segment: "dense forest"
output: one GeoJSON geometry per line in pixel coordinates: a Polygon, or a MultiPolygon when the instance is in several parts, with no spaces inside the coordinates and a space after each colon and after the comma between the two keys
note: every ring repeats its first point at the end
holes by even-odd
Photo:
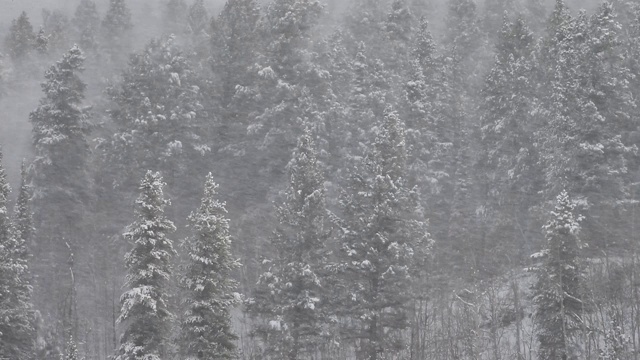
{"type": "Polygon", "coordinates": [[[161,1],[77,0],[58,9],[26,7],[11,14],[0,30],[0,359],[77,360],[243,359],[336,360],[581,359],[636,360],[640,358],[640,245],[636,230],[640,166],[640,2],[623,0],[598,3],[557,0],[356,0],[350,2],[307,0],[165,0],[161,1]]]}

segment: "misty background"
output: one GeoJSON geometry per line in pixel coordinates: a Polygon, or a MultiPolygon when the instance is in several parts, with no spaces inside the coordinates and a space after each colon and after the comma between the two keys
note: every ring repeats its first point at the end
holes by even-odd
{"type": "MultiPolygon", "coordinates": [[[[3,220],[0,216],[0,263],[19,257],[32,276],[23,283],[33,285],[29,331],[38,360],[127,359],[129,328],[126,308],[136,264],[130,259],[139,241],[147,220],[174,243],[159,252],[173,255],[160,263],[172,272],[160,292],[176,316],[168,330],[159,325],[139,336],[164,359],[193,356],[184,307],[192,303],[193,277],[208,273],[189,263],[200,239],[210,236],[220,243],[213,264],[220,258],[221,317],[214,319],[227,338],[219,340],[230,359],[435,360],[555,359],[571,351],[577,359],[640,359],[640,262],[636,234],[640,131],[636,101],[640,86],[635,44],[640,44],[640,9],[633,1],[615,0],[613,9],[639,9],[637,19],[628,11],[612,15],[602,1],[542,0],[544,14],[534,14],[529,0],[486,0],[493,6],[511,6],[506,18],[481,0],[325,0],[321,11],[314,0],[261,0],[255,14],[251,0],[233,2],[252,5],[232,14],[222,12],[227,0],[205,0],[199,31],[192,30],[193,18],[172,19],[167,0],[129,0],[132,28],[110,33],[98,25],[97,45],[86,50],[70,49],[80,36],[72,24],[80,0],[0,0],[0,150],[12,193],[0,202],[7,210],[29,198],[34,213],[32,238],[21,237],[18,214],[7,237],[27,250],[2,253],[3,220]],[[55,118],[55,91],[44,94],[42,84],[53,87],[64,78],[45,79],[45,70],[80,60],[85,71],[74,73],[87,86],[72,89],[84,97],[70,108],[79,111],[79,137],[61,152],[46,122],[55,118]],[[555,270],[579,269],[559,296],[577,311],[570,321],[544,318],[546,285],[558,277],[543,270],[558,265],[555,270]],[[41,29],[49,44],[20,56],[10,52],[12,26],[25,11],[36,35],[41,29]],[[148,219],[143,202],[148,200],[156,218],[148,219]],[[56,39],[56,20],[68,25],[56,39]],[[554,262],[553,250],[567,257],[554,262]]],[[[95,0],[100,22],[116,0],[95,0]]],[[[18,348],[30,341],[9,339],[18,348]]]]}

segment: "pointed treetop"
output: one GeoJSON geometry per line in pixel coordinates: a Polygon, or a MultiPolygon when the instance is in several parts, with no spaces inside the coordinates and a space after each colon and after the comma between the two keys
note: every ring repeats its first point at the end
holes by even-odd
{"type": "Polygon", "coordinates": [[[433,60],[435,55],[436,47],[434,42],[433,37],[429,29],[429,26],[427,18],[423,16],[420,19],[419,29],[415,37],[415,43],[413,51],[413,55],[419,60],[420,64],[424,67],[433,66],[433,60]]]}

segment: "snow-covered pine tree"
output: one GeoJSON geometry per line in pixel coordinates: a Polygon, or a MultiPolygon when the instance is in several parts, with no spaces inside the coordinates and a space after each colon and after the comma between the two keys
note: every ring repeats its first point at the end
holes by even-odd
{"type": "Polygon", "coordinates": [[[589,307],[586,301],[584,282],[583,265],[581,264],[580,251],[583,246],[578,237],[580,217],[576,218],[574,214],[575,207],[566,191],[562,191],[557,197],[555,208],[550,214],[550,218],[543,228],[545,233],[546,245],[542,251],[533,255],[533,258],[542,257],[542,262],[536,269],[537,281],[534,287],[535,321],[537,325],[537,336],[539,343],[538,357],[542,359],[568,359],[578,355],[575,341],[584,327],[584,314],[589,307]]]}
{"type": "Polygon", "coordinates": [[[305,86],[309,86],[308,79],[316,73],[308,67],[307,57],[311,54],[306,48],[310,45],[312,30],[319,20],[323,7],[318,0],[276,0],[267,7],[261,30],[265,40],[262,57],[258,68],[254,67],[253,89],[245,89],[252,93],[238,95],[249,95],[251,99],[245,99],[256,103],[258,109],[250,118],[250,123],[247,130],[251,133],[259,136],[257,140],[262,147],[271,146],[269,154],[271,158],[287,159],[289,151],[295,146],[300,124],[301,117],[298,100],[304,97],[305,86]]]}
{"type": "Polygon", "coordinates": [[[62,52],[69,48],[70,44],[70,21],[66,14],[59,10],[55,10],[51,11],[47,9],[44,9],[42,14],[43,20],[43,27],[48,34],[49,40],[49,48],[56,52],[62,52]]]}
{"type": "Polygon", "coordinates": [[[92,198],[87,170],[89,147],[87,140],[89,129],[87,109],[82,106],[86,84],[80,79],[79,74],[83,69],[84,55],[78,47],[74,46],[56,63],[45,72],[46,81],[41,85],[45,95],[36,109],[30,113],[35,157],[30,169],[34,188],[33,202],[35,227],[40,229],[35,238],[34,256],[40,260],[34,264],[33,272],[39,276],[35,298],[41,311],[50,314],[68,330],[73,326],[75,335],[77,322],[68,316],[72,313],[68,293],[72,286],[67,267],[53,264],[66,264],[69,257],[69,246],[74,254],[82,250],[82,238],[86,223],[87,207],[92,198]]]}
{"type": "Polygon", "coordinates": [[[481,114],[482,155],[477,166],[483,194],[487,199],[485,206],[491,213],[488,231],[493,243],[490,248],[526,257],[526,248],[531,242],[527,237],[531,216],[530,208],[538,203],[535,196],[543,183],[542,172],[538,166],[537,149],[535,145],[535,133],[540,127],[539,118],[531,116],[540,104],[537,98],[534,57],[535,38],[521,16],[512,22],[505,17],[502,29],[496,43],[496,55],[494,64],[486,79],[481,93],[483,100],[480,106],[481,114]],[[515,204],[510,207],[504,204],[515,204]]]}
{"type": "Polygon", "coordinates": [[[236,347],[237,335],[232,331],[230,310],[240,303],[240,296],[234,292],[237,286],[236,282],[230,278],[232,272],[241,265],[231,254],[231,240],[225,203],[217,199],[217,185],[214,181],[213,175],[209,173],[206,178],[204,193],[200,207],[188,217],[193,235],[185,240],[184,245],[187,249],[188,263],[182,282],[187,291],[185,298],[186,309],[182,320],[180,345],[182,354],[186,360],[207,359],[235,359],[239,356],[236,347]]]}
{"type": "Polygon", "coordinates": [[[33,42],[35,38],[33,27],[26,12],[23,11],[18,18],[13,20],[8,33],[5,39],[5,46],[10,57],[17,62],[21,60],[26,56],[27,56],[33,47],[33,42]]]}
{"type": "Polygon", "coordinates": [[[483,29],[487,34],[490,39],[497,39],[500,34],[501,27],[504,22],[503,20],[504,16],[512,16],[516,10],[516,0],[486,0],[484,6],[482,24],[483,29]]]}
{"type": "Polygon", "coordinates": [[[120,297],[121,309],[117,322],[124,328],[115,360],[131,360],[135,359],[158,360],[167,358],[169,332],[174,315],[169,311],[169,282],[172,276],[171,258],[175,253],[171,240],[166,237],[176,230],[174,224],[164,216],[165,207],[171,202],[163,197],[164,182],[159,172],[147,171],[140,184],[140,195],[136,201],[136,214],[137,220],[127,227],[124,238],[132,243],[133,248],[125,255],[125,262],[128,272],[126,279],[127,290],[120,297]]]}
{"type": "Polygon", "coordinates": [[[317,351],[327,340],[328,310],[325,306],[329,291],[323,278],[323,274],[327,259],[327,242],[329,235],[325,199],[325,192],[323,174],[317,159],[317,152],[309,130],[305,130],[299,140],[291,161],[288,166],[290,181],[284,202],[276,208],[278,222],[270,241],[273,258],[263,261],[267,268],[260,277],[252,299],[248,303],[249,312],[258,319],[255,333],[262,339],[264,346],[264,356],[271,359],[287,359],[292,360],[306,358],[317,351]]]}
{"type": "Polygon", "coordinates": [[[29,282],[28,270],[26,259],[21,256],[21,239],[17,238],[8,209],[10,187],[7,181],[5,171],[2,165],[2,152],[0,148],[0,358],[13,359],[25,359],[33,357],[34,345],[33,313],[31,302],[31,289],[29,282]]]}
{"type": "Polygon", "coordinates": [[[33,226],[33,213],[31,210],[31,186],[29,182],[27,171],[27,164],[23,160],[20,169],[20,189],[13,212],[14,213],[13,221],[16,238],[19,242],[17,251],[21,259],[26,262],[28,257],[27,249],[33,239],[35,229],[33,226]]]}
{"type": "Polygon", "coordinates": [[[448,0],[447,22],[452,25],[447,30],[445,42],[456,62],[464,62],[468,60],[471,55],[481,44],[481,34],[478,22],[477,6],[475,0],[448,0]]]}
{"type": "Polygon", "coordinates": [[[72,25],[76,33],[75,36],[80,47],[85,51],[96,50],[98,45],[98,40],[97,39],[100,23],[100,19],[94,0],[81,0],[75,11],[74,17],[72,20],[72,25]]]}
{"type": "Polygon", "coordinates": [[[388,2],[381,0],[357,0],[351,2],[345,20],[345,27],[351,36],[345,38],[348,40],[351,38],[358,42],[350,46],[348,47],[358,46],[359,42],[363,42],[367,48],[374,49],[373,53],[378,55],[378,51],[384,42],[380,41],[385,34],[385,25],[384,23],[386,12],[385,6],[388,2]]]}
{"type": "Polygon", "coordinates": [[[546,184],[547,197],[566,188],[586,205],[585,209],[587,216],[584,234],[591,246],[607,248],[615,245],[616,236],[611,236],[612,231],[622,231],[626,226],[613,226],[606,230],[600,225],[603,221],[613,225],[622,218],[616,214],[628,196],[628,184],[632,183],[628,166],[636,150],[633,140],[627,136],[638,128],[633,121],[636,105],[629,85],[633,77],[629,70],[619,36],[620,25],[616,20],[610,4],[602,5],[593,17],[589,18],[583,11],[573,19],[562,0],[557,0],[556,8],[550,20],[548,31],[540,52],[542,80],[539,88],[542,105],[538,114],[542,119],[544,126],[538,133],[538,141],[546,184]]]}
{"type": "Polygon", "coordinates": [[[106,33],[105,35],[112,39],[117,40],[124,34],[132,28],[133,26],[131,18],[131,13],[127,5],[125,0],[110,0],[108,9],[102,22],[103,29],[106,33]]]}
{"type": "MultiPolygon", "coordinates": [[[[425,207],[431,223],[430,231],[435,238],[446,239],[448,216],[454,187],[455,157],[457,149],[453,145],[458,125],[462,116],[448,72],[448,65],[442,56],[436,52],[436,45],[431,34],[427,20],[423,17],[413,40],[410,65],[403,89],[402,107],[401,114],[406,123],[406,143],[408,179],[422,190],[422,202],[430,205],[425,207]]],[[[446,241],[438,243],[443,246],[446,241]]]]}
{"type": "Polygon", "coordinates": [[[203,91],[204,83],[198,77],[187,58],[178,47],[173,36],[151,40],[143,50],[131,56],[128,68],[123,72],[121,82],[109,88],[108,93],[112,101],[111,119],[116,127],[116,132],[102,147],[108,165],[102,181],[111,180],[112,183],[104,186],[123,186],[127,190],[133,188],[132,175],[142,176],[142,169],[152,168],[163,170],[167,182],[171,185],[178,175],[190,169],[199,168],[189,164],[197,164],[210,150],[205,119],[210,121],[203,105],[203,91]]]}
{"type": "Polygon", "coordinates": [[[109,7],[101,24],[101,38],[106,51],[111,56],[111,61],[115,62],[124,61],[129,52],[131,44],[131,40],[128,35],[133,27],[130,10],[127,5],[125,0],[109,0],[109,7]]]}
{"type": "MultiPolygon", "coordinates": [[[[257,30],[260,17],[260,9],[256,0],[228,0],[218,18],[211,23],[215,28],[211,29],[212,59],[213,70],[222,80],[222,103],[224,107],[230,105],[236,92],[236,86],[240,86],[240,89],[248,84],[249,75],[248,70],[255,64],[259,45],[258,41],[259,37],[257,30]]],[[[240,116],[236,119],[236,114],[245,112],[244,106],[236,109],[229,109],[232,114],[228,115],[233,119],[232,124],[246,116],[240,116]]]]}
{"type": "Polygon", "coordinates": [[[188,10],[187,16],[188,32],[194,36],[198,36],[204,32],[208,31],[209,19],[208,14],[206,9],[204,5],[204,0],[194,0],[194,1],[188,10]]]}
{"type": "Polygon", "coordinates": [[[344,341],[357,344],[361,359],[374,360],[385,358],[389,354],[401,352],[407,347],[399,333],[408,328],[410,308],[414,294],[412,287],[417,263],[429,250],[432,243],[416,192],[407,185],[407,180],[404,125],[395,112],[387,110],[372,147],[372,155],[366,158],[353,172],[348,186],[341,197],[341,218],[336,225],[342,230],[340,235],[341,248],[338,268],[342,269],[341,285],[338,289],[341,293],[341,301],[335,304],[337,315],[342,318],[344,341]]]}
{"type": "Polygon", "coordinates": [[[396,73],[400,73],[406,66],[410,49],[411,41],[413,34],[415,19],[409,8],[406,0],[394,0],[391,4],[391,8],[384,23],[384,27],[386,34],[385,40],[389,43],[384,46],[387,52],[375,54],[382,58],[388,68],[393,70],[396,73]]]}
{"type": "Polygon", "coordinates": [[[210,64],[209,59],[211,56],[211,49],[209,45],[210,39],[210,30],[212,30],[210,19],[206,8],[204,4],[204,0],[195,0],[188,10],[186,31],[188,35],[190,57],[194,63],[205,69],[209,69],[210,64]]]}
{"type": "MultiPolygon", "coordinates": [[[[33,140],[35,147],[36,158],[34,162],[34,181],[40,196],[44,196],[46,184],[72,184],[75,188],[80,180],[76,178],[69,182],[70,171],[75,176],[79,175],[83,170],[88,152],[87,136],[89,131],[86,109],[81,106],[86,85],[79,77],[78,73],[83,70],[84,56],[82,51],[75,45],[55,64],[45,74],[46,81],[41,85],[46,97],[41,99],[38,107],[30,113],[30,120],[33,126],[33,140]]],[[[77,191],[73,197],[82,197],[77,191]]]]}
{"type": "Polygon", "coordinates": [[[35,37],[34,44],[34,48],[39,54],[43,55],[48,53],[49,49],[49,37],[45,32],[43,27],[40,27],[40,28],[38,32],[35,37]]]}

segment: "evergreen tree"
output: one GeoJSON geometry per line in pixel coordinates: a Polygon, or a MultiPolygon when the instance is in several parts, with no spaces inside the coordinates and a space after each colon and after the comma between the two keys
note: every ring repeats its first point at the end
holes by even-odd
{"type": "Polygon", "coordinates": [[[380,40],[383,38],[385,25],[384,23],[386,12],[384,6],[387,2],[379,0],[359,0],[352,2],[346,18],[346,26],[351,36],[357,43],[351,45],[358,45],[359,42],[363,42],[366,48],[374,49],[373,53],[377,55],[380,49],[380,40]]]}
{"type": "Polygon", "coordinates": [[[382,54],[379,55],[390,69],[402,68],[406,68],[406,64],[413,32],[415,19],[408,6],[405,0],[394,0],[391,4],[391,8],[386,20],[385,25],[386,34],[389,42],[388,50],[390,50],[390,55],[382,54]]]}
{"type": "Polygon", "coordinates": [[[400,333],[409,327],[409,315],[413,297],[412,286],[417,265],[429,249],[431,242],[418,200],[418,194],[407,185],[405,142],[403,124],[395,112],[387,111],[373,145],[372,154],[352,176],[349,186],[341,197],[341,208],[343,217],[337,224],[342,231],[338,268],[342,270],[341,290],[342,300],[336,307],[338,316],[344,317],[343,332],[345,338],[359,343],[360,358],[370,360],[386,358],[387,354],[398,353],[405,348],[400,333]]]}
{"type": "Polygon", "coordinates": [[[189,220],[194,234],[185,241],[188,253],[189,261],[183,281],[188,293],[185,300],[187,308],[185,312],[181,330],[182,344],[182,352],[186,359],[237,359],[236,343],[237,337],[231,327],[231,309],[240,302],[240,296],[234,292],[237,285],[230,277],[233,271],[242,265],[231,256],[231,240],[229,232],[229,221],[225,204],[216,198],[218,185],[213,181],[213,176],[210,172],[206,177],[204,196],[198,210],[190,215],[189,220]]]}
{"type": "Polygon", "coordinates": [[[111,119],[116,127],[115,134],[103,145],[109,172],[104,174],[103,181],[112,180],[105,186],[125,185],[125,190],[129,190],[133,185],[129,182],[132,174],[139,174],[145,167],[165,170],[170,185],[181,174],[189,170],[197,169],[197,161],[210,151],[207,139],[207,129],[204,121],[209,117],[203,106],[204,85],[192,68],[190,63],[176,45],[173,37],[151,40],[144,50],[131,56],[129,66],[123,73],[121,82],[110,87],[107,92],[112,101],[111,119]]]}
{"type": "MultiPolygon", "coordinates": [[[[49,314],[67,331],[71,330],[77,335],[77,315],[75,309],[73,292],[75,280],[69,276],[69,267],[61,264],[74,265],[69,260],[69,252],[79,254],[90,247],[83,241],[87,215],[87,208],[92,200],[87,170],[89,147],[87,140],[89,129],[87,109],[81,106],[86,85],[78,75],[83,69],[84,55],[78,47],[74,46],[55,64],[45,74],[46,81],[41,85],[45,95],[36,109],[30,113],[35,159],[31,167],[34,187],[34,224],[39,230],[35,238],[34,257],[39,259],[33,270],[38,276],[37,290],[35,299],[40,309],[49,314]]],[[[65,332],[60,331],[58,335],[62,336],[65,332]]]]}
{"type": "Polygon", "coordinates": [[[208,13],[204,5],[204,0],[195,0],[193,4],[189,7],[187,15],[187,31],[189,42],[189,49],[194,63],[199,65],[204,69],[208,69],[209,65],[211,50],[209,46],[209,41],[210,37],[209,32],[211,30],[209,26],[210,22],[208,13]]]}
{"type": "Polygon", "coordinates": [[[240,303],[240,296],[234,292],[237,283],[230,279],[231,273],[241,264],[232,258],[231,249],[231,238],[229,234],[229,221],[226,217],[227,211],[224,203],[216,199],[218,185],[213,180],[213,175],[209,172],[205,185],[204,194],[200,208],[188,217],[193,229],[193,235],[185,241],[189,257],[189,261],[183,281],[188,293],[185,300],[187,308],[182,323],[182,352],[186,359],[236,359],[237,355],[235,341],[237,337],[231,328],[231,308],[240,303]]]}
{"type": "Polygon", "coordinates": [[[513,254],[516,248],[524,252],[531,242],[526,238],[529,231],[531,207],[538,204],[534,195],[538,193],[543,182],[535,142],[536,132],[539,128],[538,118],[532,116],[540,105],[537,96],[535,84],[534,52],[535,40],[521,16],[514,23],[505,18],[502,30],[496,44],[496,55],[494,65],[486,79],[482,90],[483,102],[480,106],[481,112],[481,127],[483,154],[477,166],[483,186],[482,190],[487,198],[486,210],[491,211],[490,238],[497,242],[490,247],[513,254]]]}
{"type": "Polygon", "coordinates": [[[100,19],[94,0],[81,0],[75,11],[74,17],[72,21],[76,34],[79,46],[86,51],[92,50],[96,50],[98,45],[97,39],[100,23],[100,19]]]}
{"type": "Polygon", "coordinates": [[[260,322],[255,331],[265,343],[265,357],[276,359],[296,359],[305,358],[319,349],[321,345],[327,341],[328,310],[325,306],[329,288],[323,279],[324,269],[327,259],[327,243],[328,236],[324,181],[317,157],[316,149],[308,129],[299,139],[291,161],[288,166],[290,181],[285,200],[277,209],[278,224],[270,240],[274,258],[265,261],[269,268],[260,276],[254,298],[249,301],[249,310],[260,322]]]}
{"type": "Polygon", "coordinates": [[[495,39],[499,36],[504,16],[512,16],[516,9],[516,5],[515,0],[487,0],[484,5],[483,29],[488,35],[490,39],[495,39]]]}
{"type": "Polygon", "coordinates": [[[118,40],[122,36],[132,28],[133,26],[131,19],[131,12],[126,4],[125,0],[110,0],[108,9],[102,22],[103,29],[111,39],[118,40]]]}
{"type": "Polygon", "coordinates": [[[28,257],[28,247],[31,245],[35,235],[33,216],[30,203],[32,194],[31,193],[31,186],[28,180],[28,177],[26,164],[23,160],[21,168],[21,184],[14,210],[14,227],[16,239],[19,243],[17,249],[18,254],[21,259],[26,262],[28,257]]]}
{"type": "Polygon", "coordinates": [[[34,47],[37,52],[42,55],[47,54],[49,50],[49,37],[45,32],[43,27],[40,27],[39,31],[38,32],[35,37],[35,40],[34,47]]]}
{"type": "Polygon", "coordinates": [[[58,10],[51,11],[44,9],[42,14],[43,18],[43,27],[48,32],[49,42],[49,48],[52,50],[61,52],[68,49],[70,40],[70,23],[67,15],[58,10]]]}
{"type": "MultiPolygon", "coordinates": [[[[221,79],[222,103],[224,107],[229,106],[236,91],[236,87],[247,87],[249,79],[248,69],[257,61],[258,41],[258,24],[260,17],[260,8],[255,0],[228,0],[218,18],[212,22],[211,37],[213,60],[213,70],[221,79]]],[[[235,115],[243,109],[229,109],[232,113],[228,116],[233,119],[232,124],[245,117],[235,115]]]]}
{"type": "Polygon", "coordinates": [[[110,0],[108,9],[101,23],[102,29],[102,34],[101,38],[108,54],[110,53],[111,61],[116,63],[124,60],[129,52],[131,41],[129,35],[133,26],[130,9],[128,7],[125,0],[110,0]]]}
{"type": "Polygon", "coordinates": [[[170,327],[174,316],[169,309],[168,285],[172,275],[171,258],[175,253],[171,240],[166,237],[176,229],[172,222],[164,216],[165,206],[171,203],[163,197],[163,182],[160,174],[147,171],[139,187],[140,195],[136,201],[136,212],[137,220],[127,227],[124,238],[133,243],[133,247],[125,256],[125,262],[128,272],[126,279],[127,290],[121,296],[121,310],[117,322],[124,325],[124,331],[120,340],[121,345],[115,358],[117,360],[129,360],[138,359],[159,360],[168,357],[167,348],[170,327]]]}
{"type": "Polygon", "coordinates": [[[2,163],[2,153],[0,150],[0,358],[14,359],[33,358],[34,345],[33,312],[31,302],[31,287],[29,283],[29,274],[22,240],[16,236],[9,212],[8,207],[10,189],[2,163]]]}
{"type": "Polygon", "coordinates": [[[9,55],[13,61],[17,61],[21,60],[27,56],[32,48],[35,37],[34,31],[26,12],[23,11],[18,18],[13,20],[5,41],[5,46],[9,55]]]}
{"type": "Polygon", "coordinates": [[[574,213],[575,206],[571,201],[566,191],[562,191],[557,197],[557,202],[549,220],[543,228],[545,233],[546,245],[544,249],[532,257],[543,257],[543,261],[536,270],[537,281],[534,287],[535,320],[537,324],[537,336],[539,343],[539,349],[538,356],[542,359],[568,359],[579,355],[574,342],[580,331],[584,329],[585,320],[584,315],[588,308],[584,291],[584,280],[583,267],[580,260],[580,251],[582,244],[578,238],[580,217],[575,218],[574,213]]]}
{"type": "Polygon", "coordinates": [[[605,248],[614,244],[611,232],[617,232],[618,225],[606,230],[597,223],[603,221],[613,224],[618,220],[619,206],[624,203],[628,193],[626,185],[630,183],[628,165],[636,147],[626,135],[638,128],[632,120],[637,109],[629,84],[632,79],[618,33],[620,26],[615,20],[615,15],[610,4],[602,5],[593,17],[589,18],[584,12],[572,19],[562,0],[558,0],[550,22],[547,36],[543,44],[540,57],[544,65],[541,86],[543,108],[538,115],[543,117],[544,128],[539,134],[539,144],[541,157],[544,167],[547,195],[567,187],[586,205],[587,217],[584,226],[590,245],[605,248]]]}
{"type": "Polygon", "coordinates": [[[452,25],[448,30],[444,41],[451,50],[457,61],[466,61],[471,55],[480,45],[480,31],[478,23],[477,6],[473,0],[449,0],[448,5],[447,22],[452,25]]]}
{"type": "Polygon", "coordinates": [[[209,20],[208,14],[206,9],[204,6],[204,0],[195,0],[191,6],[189,7],[187,17],[188,31],[195,36],[197,36],[207,31],[209,20]]]}

